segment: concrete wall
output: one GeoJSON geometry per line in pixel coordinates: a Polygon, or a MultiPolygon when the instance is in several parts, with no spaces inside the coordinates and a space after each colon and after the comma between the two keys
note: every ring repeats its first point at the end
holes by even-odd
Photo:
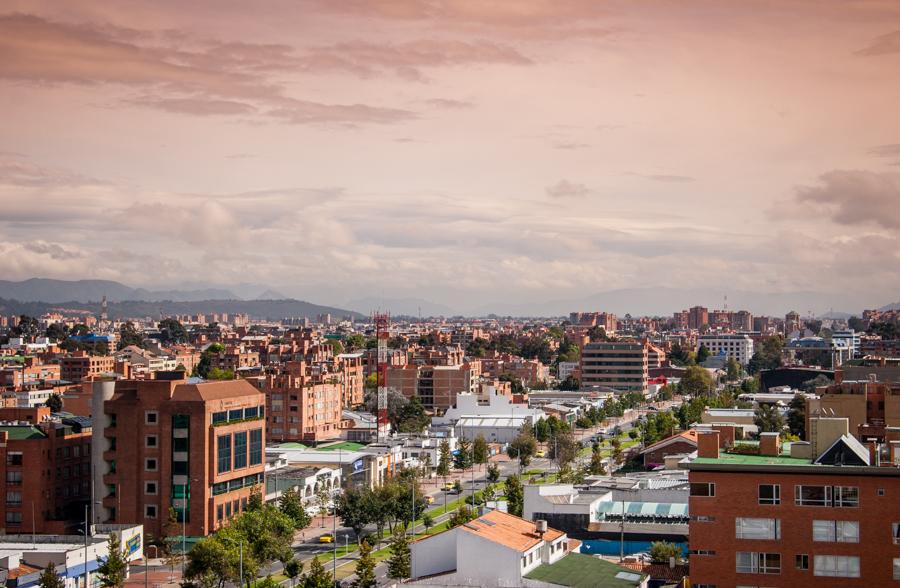
{"type": "Polygon", "coordinates": [[[437,534],[426,539],[411,543],[412,571],[415,577],[419,577],[448,572],[457,569],[457,551],[456,547],[457,535],[461,532],[456,528],[437,534]]]}
{"type": "Polygon", "coordinates": [[[456,548],[457,570],[458,574],[466,578],[481,581],[484,586],[520,586],[522,576],[540,565],[540,553],[536,553],[530,566],[522,569],[520,557],[518,552],[462,530],[456,548]]]}

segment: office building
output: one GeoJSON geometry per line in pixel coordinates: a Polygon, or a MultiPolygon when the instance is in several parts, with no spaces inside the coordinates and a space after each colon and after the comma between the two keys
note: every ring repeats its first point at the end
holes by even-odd
{"type": "Polygon", "coordinates": [[[646,393],[648,389],[648,349],[646,343],[638,342],[597,342],[586,344],[582,350],[581,361],[581,388],[586,389],[594,387],[611,389],[617,392],[637,392],[646,393]]]}
{"type": "Polygon", "coordinates": [[[698,340],[698,347],[703,346],[707,348],[712,356],[716,356],[723,353],[725,354],[727,358],[732,358],[742,365],[747,365],[754,352],[754,343],[750,336],[742,334],[713,334],[709,335],[701,335],[698,340]]]}

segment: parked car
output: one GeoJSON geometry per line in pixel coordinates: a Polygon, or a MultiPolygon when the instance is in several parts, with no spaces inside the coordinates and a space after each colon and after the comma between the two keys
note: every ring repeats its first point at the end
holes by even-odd
{"type": "Polygon", "coordinates": [[[330,534],[327,533],[319,537],[319,543],[333,543],[334,541],[334,536],[330,534]]]}

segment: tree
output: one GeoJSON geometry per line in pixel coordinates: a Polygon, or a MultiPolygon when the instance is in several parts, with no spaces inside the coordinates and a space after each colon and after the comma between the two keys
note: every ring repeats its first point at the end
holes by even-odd
{"type": "Polygon", "coordinates": [[[518,516],[522,516],[524,503],[524,489],[518,475],[510,475],[505,482],[505,492],[507,503],[507,511],[511,514],[518,516]]]}
{"type": "Polygon", "coordinates": [[[63,404],[62,397],[56,393],[52,393],[48,398],[44,404],[49,408],[50,408],[51,412],[56,413],[61,412],[63,408],[63,404]]]}
{"type": "Polygon", "coordinates": [[[681,559],[682,552],[680,547],[673,543],[664,541],[657,541],[652,543],[649,552],[649,554],[653,563],[668,563],[671,557],[675,557],[677,561],[681,559]]]}
{"type": "Polygon", "coordinates": [[[765,432],[781,432],[784,427],[784,420],[778,408],[772,404],[760,404],[757,408],[754,415],[754,423],[758,428],[760,433],[765,432]]]}
{"type": "Polygon", "coordinates": [[[739,379],[741,375],[742,371],[740,363],[733,357],[729,357],[726,362],[726,379],[733,382],[739,379]]]}
{"type": "Polygon", "coordinates": [[[609,341],[609,337],[607,335],[604,326],[597,325],[590,328],[587,333],[589,338],[591,342],[598,342],[609,341]]]}
{"type": "Polygon", "coordinates": [[[534,428],[534,436],[536,440],[542,443],[546,443],[549,438],[550,434],[550,428],[549,423],[547,419],[540,419],[535,423],[534,428]]]}
{"type": "Polygon", "coordinates": [[[425,532],[428,532],[429,528],[433,526],[435,522],[432,516],[426,512],[422,514],[421,521],[422,519],[422,524],[425,528],[425,532]]]}
{"type": "Polygon", "coordinates": [[[499,468],[496,464],[492,464],[487,467],[486,477],[488,481],[493,484],[498,482],[500,478],[500,472],[499,468]]]}
{"type": "Polygon", "coordinates": [[[351,335],[346,338],[346,347],[349,351],[353,351],[366,348],[366,339],[364,335],[357,333],[351,335]]]}
{"type": "Polygon", "coordinates": [[[521,394],[525,392],[525,389],[520,378],[508,373],[504,373],[499,376],[497,380],[503,381],[510,382],[511,386],[511,390],[513,394],[521,394]]]}
{"type": "Polygon", "coordinates": [[[325,339],[325,345],[330,346],[334,355],[338,355],[343,353],[344,349],[343,344],[339,340],[335,339],[325,339]]]}
{"type": "Polygon", "coordinates": [[[781,356],[784,344],[784,339],[779,334],[765,339],[748,362],[747,370],[749,374],[754,375],[763,370],[770,370],[782,366],[782,358],[781,356]]]}
{"type": "Polygon", "coordinates": [[[571,374],[559,384],[559,389],[563,391],[578,391],[580,388],[580,381],[571,374]]]}
{"type": "Polygon", "coordinates": [[[446,484],[446,478],[449,474],[450,470],[451,454],[449,444],[449,442],[445,439],[441,441],[439,448],[439,461],[436,469],[436,473],[443,478],[446,484]]]}
{"type": "Polygon", "coordinates": [[[405,578],[409,578],[411,574],[411,554],[408,539],[405,532],[394,532],[389,548],[391,555],[388,561],[388,576],[391,578],[401,580],[405,578]]]}
{"type": "Polygon", "coordinates": [[[574,461],[577,455],[579,445],[571,431],[565,430],[559,430],[548,442],[548,456],[556,462],[558,467],[570,464],[574,461]]]}
{"type": "Polygon", "coordinates": [[[304,564],[299,560],[295,558],[292,558],[284,564],[284,572],[291,582],[291,587],[293,587],[295,580],[302,572],[304,564]]]}
{"type": "Polygon", "coordinates": [[[61,323],[52,323],[47,328],[44,335],[49,339],[55,341],[64,341],[68,336],[68,331],[65,325],[61,323]]]}
{"type": "Polygon", "coordinates": [[[187,341],[187,332],[180,322],[172,318],[167,318],[159,321],[158,328],[160,332],[160,341],[165,344],[180,343],[187,341]]]}
{"type": "Polygon", "coordinates": [[[583,429],[587,429],[592,428],[594,424],[592,420],[586,415],[582,415],[576,420],[575,424],[577,428],[583,429]]]}
{"type": "Polygon", "coordinates": [[[228,369],[224,369],[213,367],[208,370],[206,377],[206,379],[211,380],[232,380],[236,378],[233,371],[228,369]]]}
{"type": "Polygon", "coordinates": [[[460,438],[457,444],[457,450],[454,456],[454,468],[460,470],[464,470],[472,465],[472,459],[471,444],[465,438],[460,438]]]}
{"type": "Polygon", "coordinates": [[[425,409],[418,396],[413,395],[407,403],[398,408],[396,420],[397,430],[402,433],[421,433],[430,423],[430,417],[426,414],[425,409]]]}
{"type": "Polygon", "coordinates": [[[520,467],[523,469],[528,466],[532,457],[537,451],[537,443],[534,437],[527,431],[522,431],[509,444],[507,448],[507,455],[512,459],[518,458],[520,467]]]}
{"type": "Polygon", "coordinates": [[[706,346],[701,344],[697,352],[696,359],[696,363],[701,364],[711,355],[710,350],[706,346]]]}
{"type": "Polygon", "coordinates": [[[592,451],[590,464],[588,470],[591,475],[606,475],[605,461],[601,452],[598,447],[592,451]]]}
{"type": "Polygon", "coordinates": [[[56,572],[56,565],[50,560],[42,572],[38,580],[40,588],[65,588],[65,582],[56,572]]]}
{"type": "Polygon", "coordinates": [[[129,321],[120,326],[118,336],[117,349],[120,350],[132,345],[140,346],[143,342],[143,335],[138,331],[133,322],[129,321]]]}
{"type": "Polygon", "coordinates": [[[833,380],[824,374],[818,374],[815,378],[805,381],[801,384],[800,389],[806,392],[815,393],[817,388],[828,386],[833,384],[833,380]]]}
{"type": "Polygon", "coordinates": [[[789,408],[787,416],[787,425],[791,434],[795,435],[801,439],[805,439],[806,411],[806,401],[804,396],[797,394],[792,399],[789,404],[789,408]]]}
{"type": "Polygon", "coordinates": [[[35,318],[24,314],[19,317],[18,323],[11,331],[11,335],[19,337],[35,337],[41,332],[39,321],[35,318]]]}
{"type": "Polygon", "coordinates": [[[112,532],[109,537],[107,545],[108,553],[107,557],[100,560],[100,564],[97,569],[100,585],[105,588],[118,587],[123,586],[125,582],[128,564],[125,558],[118,534],[112,532]]]}
{"type": "MultiPolygon", "coordinates": [[[[275,581],[272,577],[270,573],[266,577],[261,580],[256,580],[253,584],[253,588],[281,588],[280,582],[275,581]]],[[[293,585],[293,579],[292,582],[293,585]]]]}
{"type": "Polygon", "coordinates": [[[310,568],[308,573],[303,576],[300,586],[303,588],[333,588],[334,582],[332,574],[325,569],[322,563],[317,557],[313,557],[310,563],[310,568]]]}
{"type": "Polygon", "coordinates": [[[487,463],[489,456],[489,450],[488,445],[483,435],[479,434],[474,441],[472,447],[473,463],[481,465],[487,463]]]}
{"type": "Polygon", "coordinates": [[[448,526],[451,528],[462,525],[478,517],[475,510],[469,506],[465,505],[461,505],[448,519],[448,526]]]}
{"type": "Polygon", "coordinates": [[[683,393],[695,396],[702,394],[710,394],[713,388],[713,381],[707,369],[694,365],[687,367],[682,377],[680,384],[683,393]]]}
{"type": "Polygon", "coordinates": [[[316,502],[319,512],[322,517],[322,526],[324,526],[325,517],[328,511],[328,503],[331,499],[331,495],[328,489],[325,485],[322,485],[315,493],[316,502]]]}
{"type": "Polygon", "coordinates": [[[336,506],[336,516],[340,517],[343,525],[352,529],[358,541],[363,538],[363,531],[368,524],[375,522],[374,509],[374,499],[371,488],[365,487],[349,487],[342,492],[338,498],[336,506]]]}
{"type": "Polygon", "coordinates": [[[364,540],[359,544],[359,550],[360,554],[355,567],[356,579],[352,584],[353,588],[375,588],[377,585],[375,570],[376,563],[372,555],[372,549],[368,542],[364,540]]]}
{"type": "Polygon", "coordinates": [[[281,512],[290,517],[293,522],[296,530],[300,530],[309,526],[311,522],[311,518],[302,503],[301,499],[294,490],[290,489],[282,494],[279,500],[279,508],[281,512]]]}

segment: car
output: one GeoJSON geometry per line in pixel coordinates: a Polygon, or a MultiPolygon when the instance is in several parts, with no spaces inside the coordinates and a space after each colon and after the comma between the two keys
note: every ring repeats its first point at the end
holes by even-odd
{"type": "Polygon", "coordinates": [[[435,500],[434,496],[428,495],[427,496],[426,494],[425,499],[426,504],[432,504],[436,501],[435,500]]]}
{"type": "Polygon", "coordinates": [[[542,450],[537,452],[536,451],[535,456],[537,458],[542,458],[546,457],[546,452],[542,450]]]}
{"type": "Polygon", "coordinates": [[[330,534],[324,534],[319,537],[319,543],[333,543],[334,541],[334,536],[330,534]]]}
{"type": "Polygon", "coordinates": [[[450,483],[447,483],[443,485],[442,489],[444,492],[448,492],[454,488],[454,485],[450,483]]]}

